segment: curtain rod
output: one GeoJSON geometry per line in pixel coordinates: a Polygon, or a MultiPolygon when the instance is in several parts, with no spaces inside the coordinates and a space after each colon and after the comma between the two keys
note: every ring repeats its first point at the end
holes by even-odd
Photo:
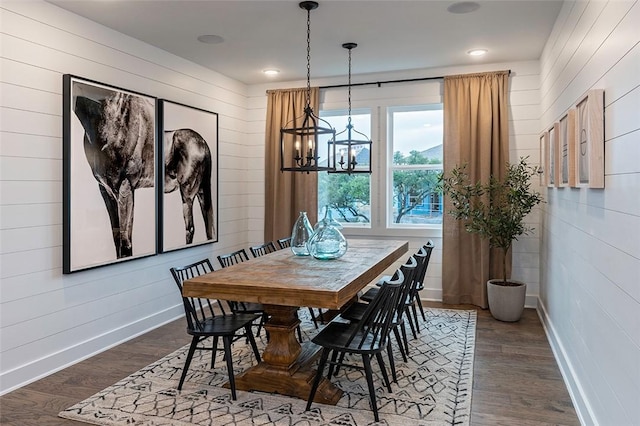
{"type": "MultiPolygon", "coordinates": [[[[359,86],[372,85],[376,85],[380,88],[382,84],[411,82],[422,81],[437,80],[445,78],[444,76],[439,76],[435,77],[428,77],[408,79],[389,80],[372,82],[357,83],[351,84],[351,87],[359,86]]],[[[349,84],[341,84],[339,85],[335,85],[319,86],[319,89],[328,89],[349,87],[349,84]]],[[[509,75],[511,74],[511,70],[508,70],[509,75]]]]}

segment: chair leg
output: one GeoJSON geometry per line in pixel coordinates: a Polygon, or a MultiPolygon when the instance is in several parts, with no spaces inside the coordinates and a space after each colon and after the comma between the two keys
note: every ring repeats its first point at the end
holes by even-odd
{"type": "MultiPolygon", "coordinates": [[[[334,373],[334,368],[336,368],[336,372],[337,374],[336,362],[338,354],[338,351],[333,351],[332,357],[329,366],[327,377],[329,381],[334,373]]],[[[344,354],[343,352],[342,356],[343,358],[344,354]]],[[[341,357],[341,362],[342,360],[342,358],[341,357]]]]}
{"type": "Polygon", "coordinates": [[[410,326],[414,339],[417,339],[417,336],[415,327],[413,323],[413,320],[410,314],[408,312],[407,315],[405,315],[410,326]]]}
{"type": "Polygon", "coordinates": [[[261,360],[260,354],[257,347],[256,342],[252,334],[251,327],[250,323],[249,324],[245,326],[245,331],[247,339],[248,340],[252,348],[257,361],[260,364],[261,360]]]}
{"type": "Polygon", "coordinates": [[[404,343],[405,343],[401,337],[397,326],[392,329],[400,351],[404,362],[406,363],[407,361],[407,357],[405,352],[404,343]]]}
{"type": "MultiPolygon", "coordinates": [[[[255,336],[258,337],[259,337],[263,326],[266,322],[268,318],[267,314],[265,313],[263,313],[260,319],[260,321],[258,325],[257,331],[255,336]]],[[[267,340],[268,338],[268,332],[267,334],[267,340]]]]}
{"type": "Polygon", "coordinates": [[[420,333],[420,329],[419,324],[415,303],[413,303],[412,305],[411,303],[411,308],[415,322],[417,333],[420,333]]]}
{"type": "Polygon", "coordinates": [[[235,379],[233,369],[233,365],[231,353],[231,344],[232,336],[223,336],[223,341],[226,360],[229,379],[229,383],[233,400],[236,400],[236,396],[235,379]]]}
{"type": "Polygon", "coordinates": [[[401,326],[401,330],[406,356],[409,356],[409,352],[408,341],[405,324],[404,321],[399,325],[401,326]]]}
{"type": "Polygon", "coordinates": [[[369,355],[363,354],[362,359],[363,357],[363,363],[369,391],[370,399],[371,406],[374,413],[374,418],[377,423],[379,419],[377,408],[375,389],[373,382],[371,365],[369,355]]]}
{"type": "Polygon", "coordinates": [[[197,345],[200,339],[194,335],[191,343],[188,353],[180,380],[177,390],[181,390],[184,381],[190,364],[193,356],[197,347],[197,345]]]}
{"type": "Polygon", "coordinates": [[[426,318],[423,306],[420,298],[418,294],[416,297],[416,300],[419,307],[423,321],[426,321],[426,318]]]}
{"type": "Polygon", "coordinates": [[[339,360],[335,366],[335,371],[333,375],[334,377],[337,376],[340,366],[342,366],[344,361],[345,356],[345,352],[343,352],[340,354],[340,358],[339,360]]]}
{"type": "Polygon", "coordinates": [[[391,393],[392,392],[391,387],[386,369],[383,358],[381,352],[377,352],[375,355],[379,365],[385,384],[389,393],[391,393]]]}
{"type": "Polygon", "coordinates": [[[297,333],[299,342],[302,343],[303,339],[301,329],[301,328],[298,324],[297,329],[297,333]]]}
{"type": "Polygon", "coordinates": [[[392,371],[392,376],[394,383],[397,383],[397,377],[393,355],[392,346],[390,340],[387,346],[387,351],[390,365],[391,373],[392,371]]]}
{"type": "Polygon", "coordinates": [[[313,310],[313,308],[309,307],[308,309],[315,327],[315,329],[318,329],[318,322],[313,310]]]}
{"type": "Polygon", "coordinates": [[[311,405],[323,374],[324,367],[327,361],[329,355],[330,349],[324,348],[320,359],[317,371],[306,406],[305,411],[311,410],[311,405]]]}
{"type": "Polygon", "coordinates": [[[218,336],[214,336],[213,338],[212,353],[211,365],[211,369],[214,369],[215,367],[215,361],[217,350],[218,340],[218,336]]]}

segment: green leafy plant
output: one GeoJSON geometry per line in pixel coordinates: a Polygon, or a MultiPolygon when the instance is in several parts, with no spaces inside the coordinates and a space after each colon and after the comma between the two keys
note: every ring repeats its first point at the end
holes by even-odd
{"type": "Polygon", "coordinates": [[[534,230],[523,222],[526,215],[530,213],[534,206],[543,201],[541,193],[531,190],[531,178],[537,173],[536,168],[528,165],[526,161],[529,157],[525,157],[515,164],[508,163],[505,177],[502,181],[492,175],[487,183],[476,182],[472,183],[467,172],[467,165],[458,166],[452,170],[448,176],[441,175],[439,182],[444,194],[450,197],[452,210],[448,211],[455,219],[463,221],[468,232],[477,234],[481,237],[488,240],[490,247],[502,249],[502,257],[503,285],[508,285],[506,262],[508,251],[518,236],[530,234],[534,230]]]}

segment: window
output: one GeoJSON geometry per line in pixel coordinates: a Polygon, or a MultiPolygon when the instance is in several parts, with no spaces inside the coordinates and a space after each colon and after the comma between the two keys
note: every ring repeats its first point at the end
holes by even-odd
{"type": "MultiPolygon", "coordinates": [[[[415,228],[433,230],[433,236],[441,232],[443,212],[442,195],[437,188],[438,178],[443,169],[443,111],[440,97],[426,99],[423,105],[384,105],[361,103],[363,108],[352,111],[352,123],[357,130],[366,134],[373,140],[372,153],[372,174],[332,174],[324,172],[318,174],[318,217],[322,218],[325,213],[325,206],[329,205],[334,219],[342,223],[350,235],[413,235],[415,228]]],[[[340,133],[346,126],[349,112],[345,109],[327,110],[320,111],[321,117],[327,121],[340,133]]],[[[335,104],[332,97],[327,105],[335,104]]]]}
{"type": "Polygon", "coordinates": [[[442,171],[443,147],[443,113],[441,104],[404,107],[392,107],[388,109],[389,157],[389,199],[393,201],[388,206],[389,226],[438,225],[442,225],[442,195],[437,189],[438,176],[442,171]]]}
{"type": "MultiPolygon", "coordinates": [[[[357,174],[331,173],[321,172],[318,177],[318,217],[323,218],[325,211],[325,205],[330,207],[333,218],[346,226],[369,227],[371,220],[371,204],[370,200],[371,176],[367,174],[357,174]]],[[[352,110],[352,124],[354,128],[366,135],[370,135],[371,123],[371,114],[369,110],[352,110]]],[[[348,111],[322,111],[320,116],[339,132],[346,128],[348,120],[348,111]]],[[[356,153],[359,162],[363,163],[361,158],[370,158],[364,153],[356,153]]],[[[327,139],[321,142],[326,143],[327,139]]]]}

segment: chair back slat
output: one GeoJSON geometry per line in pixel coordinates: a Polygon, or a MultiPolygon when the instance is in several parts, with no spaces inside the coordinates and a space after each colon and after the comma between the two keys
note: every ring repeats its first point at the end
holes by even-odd
{"type": "Polygon", "coordinates": [[[227,254],[216,256],[221,266],[224,268],[249,260],[248,254],[246,252],[244,248],[227,254]]]}
{"type": "Polygon", "coordinates": [[[277,240],[278,245],[280,249],[284,249],[290,247],[291,245],[291,237],[285,237],[287,238],[282,238],[277,240]]]}
{"type": "Polygon", "coordinates": [[[220,300],[214,299],[195,298],[182,296],[183,284],[184,281],[209,272],[214,270],[209,259],[204,259],[192,264],[180,267],[172,267],[170,271],[179,290],[182,297],[185,310],[185,314],[189,330],[200,331],[203,329],[203,325],[206,318],[216,316],[216,311],[213,306],[217,306],[219,314],[226,315],[225,309],[220,300]]]}
{"type": "Polygon", "coordinates": [[[250,251],[254,258],[256,258],[276,251],[276,248],[273,242],[268,242],[263,244],[250,247],[250,251]]]}

